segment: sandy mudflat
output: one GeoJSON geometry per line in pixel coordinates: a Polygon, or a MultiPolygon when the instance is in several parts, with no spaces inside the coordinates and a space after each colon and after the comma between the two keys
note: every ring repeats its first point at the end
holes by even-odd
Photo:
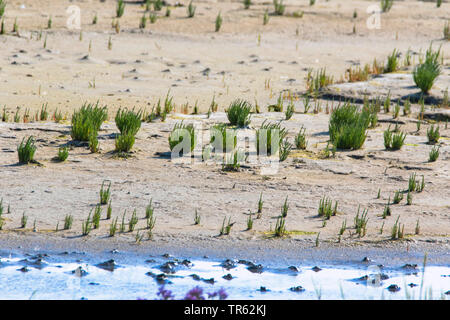
{"type": "MultiPolygon", "coordinates": [[[[448,251],[450,230],[450,183],[449,172],[450,130],[440,123],[440,156],[437,162],[429,163],[426,132],[430,123],[423,122],[420,132],[416,128],[418,105],[413,103],[411,116],[400,115],[399,123],[407,136],[402,151],[385,151],[382,132],[393,123],[391,114],[379,113],[379,126],[370,130],[363,148],[356,151],[338,151],[334,158],[324,159],[320,156],[328,141],[328,118],[325,107],[330,101],[322,100],[323,110],[317,114],[304,114],[302,99],[294,101],[296,112],[290,120],[281,122],[291,142],[302,125],[307,129],[308,151],[293,150],[276,175],[262,176],[257,165],[244,165],[239,172],[223,172],[220,165],[199,163],[178,165],[168,158],[168,137],[173,125],[181,120],[198,122],[204,134],[213,123],[228,122],[224,110],[236,97],[258,102],[263,113],[252,115],[251,128],[258,128],[264,120],[284,120],[284,113],[267,112],[267,106],[275,103],[281,91],[303,94],[308,70],[324,68],[338,81],[349,67],[383,60],[396,48],[404,55],[411,48],[415,63],[432,42],[443,51],[443,71],[431,92],[436,101],[442,101],[445,89],[450,86],[450,42],[442,40],[442,30],[450,11],[450,3],[444,2],[438,10],[432,2],[414,1],[396,2],[390,12],[381,15],[381,30],[368,30],[366,7],[379,1],[320,0],[311,8],[306,1],[285,1],[287,16],[271,16],[268,25],[262,25],[264,10],[274,11],[270,1],[258,1],[247,11],[238,1],[197,1],[197,13],[193,19],[186,18],[186,7],[173,7],[169,18],[164,17],[166,8],[157,14],[162,17],[142,30],[137,27],[144,10],[139,4],[127,3],[118,35],[111,26],[115,13],[115,1],[8,1],[4,20],[8,35],[0,35],[0,107],[7,106],[9,123],[0,122],[0,195],[6,208],[10,203],[11,213],[3,215],[5,222],[0,238],[3,243],[18,244],[36,240],[41,248],[46,242],[86,246],[99,242],[106,248],[134,243],[137,230],[145,236],[138,248],[187,248],[194,253],[197,247],[212,248],[268,248],[268,252],[293,252],[298,248],[313,250],[319,232],[320,245],[341,250],[408,250],[444,252],[448,251]],[[115,113],[119,106],[150,110],[159,98],[164,98],[169,89],[177,108],[164,122],[143,123],[130,158],[126,159],[114,157],[115,113]],[[53,161],[59,146],[70,144],[70,115],[85,102],[97,102],[108,106],[109,118],[99,133],[100,154],[93,154],[84,146],[71,145],[69,159],[63,163],[53,161]],[[111,180],[113,216],[121,218],[126,209],[126,223],[136,207],[139,219],[136,231],[108,237],[110,221],[102,220],[100,228],[81,238],[81,224],[98,201],[100,186],[104,180],[111,180]],[[382,220],[384,206],[397,190],[407,190],[409,176],[414,172],[425,180],[425,191],[413,194],[413,205],[406,205],[406,196],[400,204],[391,205],[392,216],[382,220]],[[50,112],[59,109],[68,119],[60,123],[48,122],[12,123],[17,106],[21,115],[28,108],[32,118],[45,102],[50,112]],[[42,165],[18,165],[16,147],[29,134],[37,138],[36,160],[42,165]],[[271,234],[286,196],[290,205],[285,227],[290,233],[285,239],[270,239],[271,234]],[[324,195],[339,201],[338,214],[325,223],[317,214],[318,202],[324,195]],[[352,228],[358,206],[369,209],[367,234],[360,239],[352,228]],[[144,210],[151,198],[155,207],[156,223],[151,241],[146,239],[144,210]],[[68,30],[66,9],[70,4],[81,7],[82,30],[68,30]],[[252,231],[246,231],[248,214],[255,211],[262,191],[264,203],[262,218],[255,221],[252,231]],[[404,240],[390,241],[390,231],[398,216],[407,233],[404,240]],[[229,236],[217,237],[224,217],[235,223],[229,236]],[[72,230],[55,232],[58,223],[61,230],[66,213],[74,216],[72,230]],[[207,119],[205,114],[214,95],[220,110],[207,119]],[[188,102],[190,114],[197,101],[201,115],[182,114],[182,105],[188,102]],[[214,32],[214,20],[220,10],[224,20],[221,32],[214,32]],[[349,228],[338,243],[338,232],[345,219],[349,228]],[[23,212],[29,217],[26,230],[19,228],[23,212]],[[10,33],[16,16],[20,35],[10,33]],[[201,216],[201,225],[193,225],[195,209],[201,216]],[[290,16],[304,10],[302,19],[290,16]],[[420,233],[415,235],[415,226],[419,219],[420,233]],[[92,20],[97,12],[99,22],[93,26],[92,20]],[[51,14],[52,29],[45,28],[51,14]],[[109,37],[113,48],[107,50],[109,37]]],[[[390,89],[395,100],[418,91],[411,78],[411,67],[399,70],[397,81],[391,75],[363,84],[338,84],[333,93],[356,99],[369,87],[373,96],[386,94],[390,89]]],[[[448,109],[433,109],[427,104],[427,111],[448,113],[448,109]]]]}

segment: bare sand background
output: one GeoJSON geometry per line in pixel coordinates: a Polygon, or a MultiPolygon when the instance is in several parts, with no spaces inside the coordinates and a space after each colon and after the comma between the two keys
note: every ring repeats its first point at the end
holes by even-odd
{"type": "MultiPolygon", "coordinates": [[[[342,237],[340,246],[402,246],[429,242],[440,248],[448,248],[450,229],[449,170],[450,132],[441,124],[440,156],[437,162],[428,164],[427,124],[417,133],[415,116],[419,107],[414,104],[412,117],[399,117],[408,136],[402,151],[388,152],[383,148],[383,133],[393,116],[379,113],[380,125],[369,133],[363,150],[339,153],[332,159],[319,159],[328,139],[328,114],[303,114],[301,101],[296,102],[296,113],[291,120],[282,122],[292,140],[302,124],[307,128],[309,152],[294,151],[275,176],[261,177],[257,167],[249,166],[237,173],[224,173],[218,165],[177,165],[161,154],[169,151],[167,138],[174,124],[185,116],[180,113],[182,104],[189,102],[191,112],[196,100],[202,112],[206,112],[214,94],[221,111],[235,98],[256,99],[263,110],[274,103],[282,90],[304,92],[307,70],[325,67],[338,80],[350,66],[385,60],[394,48],[424,53],[432,40],[435,47],[442,45],[444,56],[443,74],[431,92],[439,96],[449,85],[449,42],[442,41],[442,30],[450,11],[450,3],[444,2],[439,10],[432,2],[414,1],[396,1],[390,12],[381,15],[381,30],[370,30],[366,27],[367,7],[379,1],[319,1],[311,8],[308,1],[285,1],[288,16],[297,11],[305,11],[302,18],[270,16],[268,25],[262,25],[264,10],[274,11],[272,2],[258,1],[247,11],[238,1],[196,1],[197,13],[193,19],[186,18],[186,7],[172,8],[171,18],[162,17],[142,31],[137,27],[144,10],[140,5],[127,2],[119,34],[110,26],[115,14],[115,1],[8,1],[5,17],[6,30],[10,31],[17,17],[20,37],[11,34],[0,36],[0,106],[6,106],[11,121],[18,105],[22,113],[28,107],[32,116],[47,102],[51,113],[57,108],[69,117],[85,100],[108,105],[111,121],[104,124],[99,134],[101,154],[92,154],[85,147],[72,147],[67,163],[52,162],[59,147],[70,141],[70,124],[46,122],[20,123],[0,123],[0,197],[11,206],[11,214],[4,214],[6,224],[0,234],[1,239],[33,239],[33,222],[36,221],[36,232],[52,241],[76,239],[93,243],[97,240],[134,242],[136,232],[119,234],[113,239],[107,239],[110,221],[102,221],[100,229],[80,238],[82,221],[98,201],[98,193],[103,180],[111,180],[113,217],[120,216],[127,210],[126,223],[136,207],[140,220],[137,228],[145,235],[144,209],[149,200],[154,199],[156,222],[153,240],[141,242],[143,246],[167,242],[187,246],[214,243],[247,247],[254,243],[282,248],[293,245],[313,247],[319,231],[322,244],[337,242],[339,229],[344,219],[351,228],[359,205],[370,210],[367,235],[359,239],[350,228],[342,237]],[[113,117],[119,106],[151,109],[158,99],[164,97],[169,89],[177,106],[176,114],[170,115],[165,123],[144,123],[137,137],[133,157],[126,160],[113,158],[115,128],[113,117]],[[387,219],[380,218],[385,204],[397,190],[407,189],[409,175],[414,172],[425,177],[426,188],[422,193],[413,193],[413,205],[392,205],[393,215],[387,219]],[[36,159],[44,166],[18,166],[16,148],[22,138],[31,135],[37,137],[36,159]],[[269,230],[274,227],[286,196],[290,205],[286,227],[291,233],[287,239],[275,240],[267,239],[269,230]],[[324,195],[339,201],[339,214],[324,225],[317,215],[318,202],[324,195]],[[69,4],[81,7],[82,33],[66,29],[67,11],[69,4]],[[255,212],[261,191],[264,199],[263,217],[255,221],[253,230],[245,231],[248,212],[255,212]],[[390,231],[398,215],[407,235],[405,241],[390,241],[390,231]],[[229,236],[217,237],[225,216],[235,223],[229,236]],[[54,232],[58,222],[61,228],[66,214],[74,215],[73,230],[54,232]],[[225,20],[219,33],[214,32],[214,21],[219,10],[225,20]],[[26,230],[19,228],[23,212],[29,217],[26,230]],[[193,225],[195,209],[202,217],[200,226],[193,225]],[[420,235],[413,235],[418,218],[420,222],[420,235]],[[53,21],[51,30],[46,28],[49,15],[53,21]],[[98,14],[98,24],[92,25],[94,14],[98,14]],[[113,49],[108,50],[108,41],[111,36],[113,49]],[[375,199],[380,187],[382,199],[375,199]],[[384,222],[384,233],[379,232],[384,222]]],[[[202,115],[192,117],[204,124],[204,130],[214,123],[227,121],[223,111],[206,118],[202,115]]],[[[283,113],[263,113],[252,116],[252,127],[258,128],[264,119],[282,120],[283,113]]]]}

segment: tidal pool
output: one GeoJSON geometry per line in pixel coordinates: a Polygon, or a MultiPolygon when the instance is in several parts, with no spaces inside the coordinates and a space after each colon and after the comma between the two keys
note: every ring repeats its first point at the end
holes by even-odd
{"type": "Polygon", "coordinates": [[[206,259],[195,259],[189,260],[170,257],[153,257],[147,260],[130,263],[123,263],[111,260],[105,261],[87,261],[67,255],[51,256],[39,255],[9,256],[0,258],[0,299],[159,299],[158,292],[161,286],[171,291],[175,299],[183,299],[188,291],[197,286],[202,287],[205,298],[210,293],[224,289],[230,299],[242,300],[253,299],[438,299],[450,298],[450,268],[445,266],[426,266],[425,273],[421,265],[383,266],[368,262],[360,265],[296,265],[281,267],[262,266],[254,262],[238,260],[213,261],[206,259]]]}

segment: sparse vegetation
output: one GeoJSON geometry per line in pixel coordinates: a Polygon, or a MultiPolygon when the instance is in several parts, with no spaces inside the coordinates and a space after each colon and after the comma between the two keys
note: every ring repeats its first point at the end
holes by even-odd
{"type": "Polygon", "coordinates": [[[357,106],[347,103],[340,107],[339,107],[332,112],[329,122],[329,132],[331,141],[336,148],[343,149],[351,149],[356,150],[361,148],[365,141],[366,137],[366,133],[370,120],[369,114],[365,112],[359,112],[357,106]]]}
{"type": "Polygon", "coordinates": [[[228,119],[231,124],[239,127],[247,127],[250,123],[251,104],[244,100],[237,99],[231,103],[229,108],[225,111],[228,119]]]}
{"type": "Polygon", "coordinates": [[[299,131],[295,138],[295,144],[297,149],[305,150],[307,148],[307,144],[308,142],[306,139],[306,128],[305,128],[302,126],[299,131]]]}
{"type": "Polygon", "coordinates": [[[197,7],[193,5],[193,1],[190,1],[190,2],[187,8],[188,16],[188,18],[193,18],[195,14],[196,8],[197,7]]]}
{"type": "Polygon", "coordinates": [[[126,153],[130,152],[135,142],[135,136],[130,132],[126,133],[117,135],[115,141],[115,151],[119,153],[126,153]]]}
{"type": "Polygon", "coordinates": [[[437,124],[436,128],[433,124],[428,128],[427,133],[428,143],[431,144],[436,144],[439,140],[440,136],[439,127],[437,124]]]}
{"type": "Polygon", "coordinates": [[[274,7],[274,11],[275,15],[282,16],[284,14],[285,10],[285,5],[283,4],[283,0],[277,1],[279,0],[273,0],[274,7]]]}
{"type": "Polygon", "coordinates": [[[103,205],[107,204],[110,199],[111,194],[110,187],[111,189],[111,184],[110,180],[108,186],[105,190],[105,181],[103,181],[101,187],[99,194],[100,198],[100,204],[103,205]]]}
{"type": "Polygon", "coordinates": [[[21,143],[20,144],[17,149],[18,153],[19,163],[23,164],[27,164],[34,161],[34,155],[36,151],[37,147],[35,145],[35,141],[33,136],[28,137],[28,138],[24,144],[25,138],[23,138],[21,143]]]}
{"type": "Polygon", "coordinates": [[[119,18],[123,16],[125,8],[125,4],[123,0],[118,0],[116,8],[116,17],[119,18]]]}
{"type": "Polygon", "coordinates": [[[172,152],[176,146],[182,143],[182,150],[177,151],[184,154],[186,151],[186,154],[193,151],[195,147],[196,143],[196,139],[195,130],[193,124],[186,125],[182,122],[175,125],[169,137],[169,147],[172,152]],[[186,137],[187,141],[185,143],[184,140],[186,137]]]}
{"type": "Polygon", "coordinates": [[[381,0],[380,6],[382,11],[382,12],[386,12],[390,11],[391,7],[392,8],[394,1],[395,0],[381,0]]]}
{"type": "Polygon", "coordinates": [[[439,155],[439,147],[434,146],[430,151],[429,154],[429,160],[427,161],[431,162],[435,162],[438,159],[439,155]]]}
{"type": "Polygon", "coordinates": [[[62,147],[58,149],[58,157],[57,157],[59,161],[63,162],[67,159],[69,154],[68,147],[62,147]]]}
{"type": "Polygon", "coordinates": [[[216,18],[215,23],[215,32],[218,32],[220,29],[222,25],[223,19],[220,12],[219,12],[216,18]]]}
{"type": "Polygon", "coordinates": [[[90,136],[93,135],[97,136],[99,130],[101,125],[107,118],[107,111],[106,107],[98,107],[98,101],[96,105],[86,103],[82,106],[80,110],[74,112],[72,119],[72,125],[71,136],[73,140],[82,141],[89,141],[90,136]]]}
{"type": "Polygon", "coordinates": [[[428,94],[432,87],[436,79],[441,73],[441,67],[439,62],[440,50],[436,51],[433,51],[431,45],[426,54],[425,62],[415,67],[413,71],[413,78],[415,83],[421,90],[423,94],[428,94]]]}

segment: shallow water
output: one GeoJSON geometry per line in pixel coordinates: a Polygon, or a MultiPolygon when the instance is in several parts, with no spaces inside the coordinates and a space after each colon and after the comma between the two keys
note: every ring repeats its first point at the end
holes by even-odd
{"type": "Polygon", "coordinates": [[[313,271],[313,265],[296,266],[296,270],[288,266],[280,268],[266,267],[249,271],[249,264],[255,268],[256,264],[233,261],[230,269],[226,269],[221,265],[222,261],[212,261],[204,259],[193,260],[185,265],[175,258],[158,258],[143,262],[116,265],[113,272],[97,266],[100,261],[94,263],[68,258],[56,260],[52,257],[15,256],[0,258],[0,299],[158,299],[157,292],[164,281],[166,289],[171,290],[176,299],[183,299],[187,291],[196,286],[204,288],[204,296],[221,288],[225,289],[229,299],[332,299],[424,299],[440,299],[449,297],[447,293],[450,289],[450,267],[427,266],[424,273],[422,267],[413,268],[391,267],[378,267],[374,264],[366,264],[361,266],[347,265],[320,266],[320,271],[313,271]],[[163,274],[161,266],[168,262],[175,262],[165,270],[166,277],[157,282],[157,275],[163,274]],[[390,292],[387,288],[395,283],[401,289],[396,292],[390,292]],[[289,288],[301,286],[305,291],[295,292],[289,288]],[[222,277],[230,273],[234,279],[227,280],[222,277]],[[368,274],[370,281],[358,279],[368,274]],[[74,272],[80,266],[86,273],[74,272]],[[380,279],[379,274],[387,275],[388,279],[384,276],[380,279]],[[417,285],[412,288],[409,284],[417,285]],[[213,277],[214,283],[210,283],[213,277]]]}

